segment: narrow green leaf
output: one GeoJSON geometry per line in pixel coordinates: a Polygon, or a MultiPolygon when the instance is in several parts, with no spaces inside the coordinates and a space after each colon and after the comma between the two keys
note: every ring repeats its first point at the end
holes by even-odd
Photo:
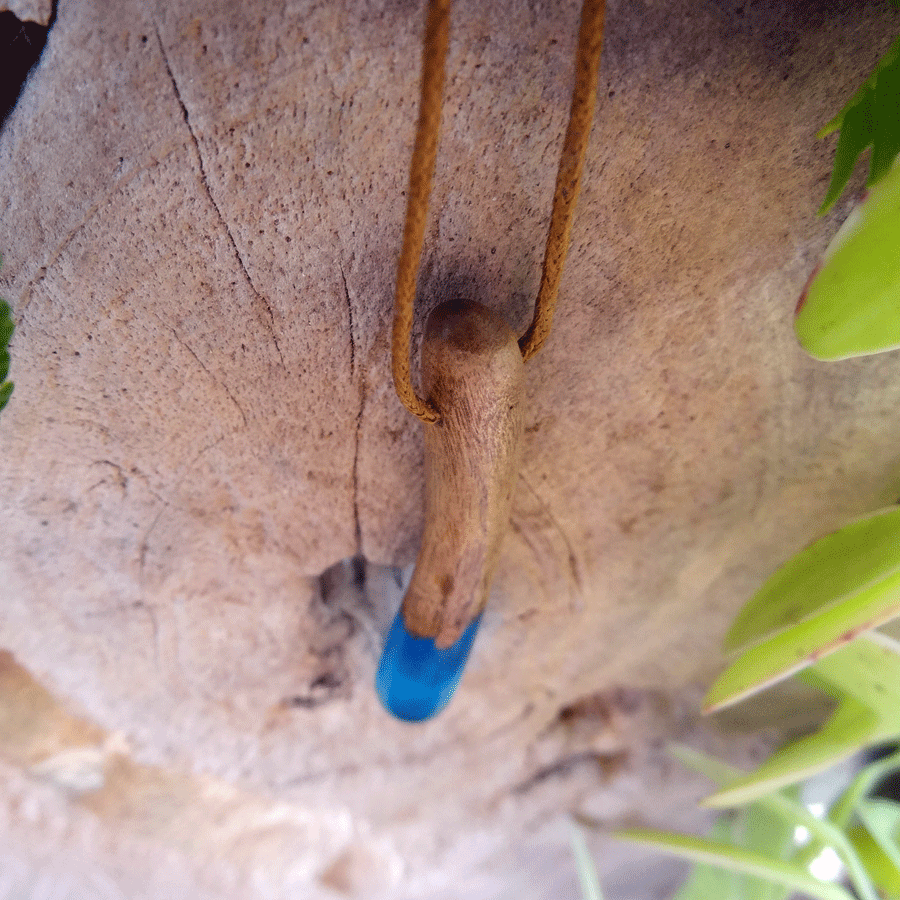
{"type": "Polygon", "coordinates": [[[6,382],[0,386],[0,410],[2,410],[6,405],[13,391],[14,386],[13,382],[6,382]]]}
{"type": "Polygon", "coordinates": [[[744,650],[808,619],[900,571],[900,508],[890,507],[867,515],[816,541],[796,554],[779,568],[741,610],[728,631],[725,642],[726,653],[744,650]]]}
{"type": "Polygon", "coordinates": [[[900,871],[900,804],[884,799],[871,799],[860,803],[857,807],[857,814],[867,830],[896,868],[900,871]]]}
{"type": "Polygon", "coordinates": [[[775,881],[793,890],[803,892],[819,900],[852,900],[851,895],[837,884],[819,881],[803,869],[789,862],[769,859],[758,853],[724,843],[685,835],[679,835],[647,829],[625,829],[613,832],[614,837],[651,846],[660,851],[699,863],[717,865],[731,871],[775,881]]]}
{"type": "MultiPolygon", "coordinates": [[[[894,58],[878,70],[876,78],[873,131],[873,147],[867,184],[871,187],[880,181],[890,169],[900,149],[900,82],[900,67],[894,58]]],[[[897,57],[896,44],[892,54],[897,57]]]]}
{"type": "Polygon", "coordinates": [[[752,774],[741,780],[729,785],[707,799],[706,804],[713,807],[722,808],[749,803],[762,797],[767,793],[801,781],[827,769],[848,758],[862,748],[876,742],[879,733],[877,717],[866,707],[853,701],[842,702],[831,718],[818,732],[790,743],[773,754],[752,774]]]}
{"type": "Polygon", "coordinates": [[[602,892],[594,863],[586,844],[581,828],[574,822],[570,821],[569,825],[571,846],[576,863],[576,867],[584,900],[603,900],[602,892]]]}
{"type": "Polygon", "coordinates": [[[0,300],[0,347],[7,347],[15,329],[14,323],[11,317],[9,305],[4,301],[0,300]]]}
{"type": "Polygon", "coordinates": [[[888,171],[896,154],[897,120],[895,107],[891,107],[896,75],[900,67],[900,39],[897,40],[879,62],[873,72],[843,108],[818,134],[820,138],[840,129],[831,181],[826,197],[819,211],[820,216],[828,211],[844,190],[862,152],[867,148],[874,145],[868,183],[871,187],[888,171]]]}
{"type": "Polygon", "coordinates": [[[820,684],[831,694],[840,698],[851,697],[867,705],[878,714],[879,718],[893,729],[900,730],[900,643],[879,632],[872,632],[862,636],[839,652],[820,660],[809,672],[810,679],[820,684]]]}
{"type": "Polygon", "coordinates": [[[867,82],[861,85],[844,107],[824,126],[817,132],[816,137],[821,139],[839,130],[842,126],[847,111],[861,102],[870,89],[870,85],[867,82]]]}
{"type": "Polygon", "coordinates": [[[877,783],[890,773],[896,770],[900,770],[900,751],[870,763],[860,770],[851,783],[832,806],[828,813],[828,819],[837,827],[842,830],[846,830],[858,804],[866,795],[872,791],[877,783]]]}
{"type": "MultiPolygon", "coordinates": [[[[710,836],[713,840],[719,840],[780,859],[788,858],[794,846],[795,817],[784,814],[772,804],[770,808],[764,808],[760,802],[738,816],[720,816],[710,836]]],[[[696,866],[696,877],[690,880],[691,886],[696,882],[696,894],[687,893],[682,899],[680,894],[672,900],[706,900],[711,897],[735,897],[741,900],[785,900],[790,891],[782,886],[750,877],[724,873],[710,867],[696,866]],[[713,889],[716,878],[723,881],[718,891],[713,889]],[[700,875],[701,871],[719,874],[700,875]],[[726,886],[733,892],[725,894],[726,886]]],[[[718,784],[725,784],[744,776],[744,772],[686,746],[676,744],[669,747],[669,752],[685,766],[706,776],[718,784]]]]}
{"type": "Polygon", "coordinates": [[[873,881],[882,893],[885,900],[900,900],[900,870],[891,861],[865,827],[861,825],[856,825],[848,829],[847,835],[873,881]]]}
{"type": "Polygon", "coordinates": [[[717,784],[722,785],[743,777],[747,773],[719,760],[701,753],[686,745],[674,743],[668,747],[668,752],[685,767],[705,776],[717,784]]]}
{"type": "Polygon", "coordinates": [[[846,645],[858,636],[900,615],[900,571],[872,587],[823,612],[817,617],[800,623],[745,652],[716,680],[705,699],[707,711],[723,708],[775,684],[846,645]]]}
{"type": "Polygon", "coordinates": [[[766,760],[756,771],[721,790],[706,801],[710,806],[725,807],[750,802],[788,784],[792,784],[830,767],[866,747],[900,737],[900,657],[894,648],[896,643],[875,632],[857,639],[803,672],[801,678],[836,698],[838,705],[832,717],[815,733],[785,745],[766,760]]]}
{"type": "Polygon", "coordinates": [[[859,158],[863,151],[872,144],[874,129],[874,90],[866,84],[859,100],[843,114],[830,184],[825,198],[817,213],[822,216],[832,207],[847,185],[859,158]]]}
{"type": "MultiPolygon", "coordinates": [[[[745,839],[744,846],[768,858],[783,861],[789,860],[794,852],[795,823],[789,821],[760,804],[753,804],[746,811],[745,839]]],[[[747,880],[747,900],[785,900],[790,893],[790,889],[771,881],[745,876],[747,880]]]]}
{"type": "Polygon", "coordinates": [[[870,191],[865,199],[851,214],[838,231],[825,253],[821,266],[810,281],[797,308],[794,323],[796,337],[805,351],[818,360],[836,360],[883,352],[900,347],[900,277],[896,264],[896,248],[900,239],[900,166],[894,165],[870,191]]]}
{"type": "Polygon", "coordinates": [[[0,383],[2,383],[6,378],[9,372],[10,358],[8,351],[4,349],[0,349],[0,383]]]}
{"type": "MultiPolygon", "coordinates": [[[[717,866],[697,863],[672,900],[739,900],[752,900],[748,896],[748,882],[750,877],[733,872],[717,866]]],[[[738,843],[742,835],[738,833],[742,830],[744,814],[731,816],[723,815],[718,817],[709,835],[710,840],[732,845],[738,843]]],[[[769,884],[754,878],[753,883],[762,884],[769,884]]]]}
{"type": "MultiPolygon", "coordinates": [[[[793,846],[794,829],[800,825],[806,827],[812,839],[821,845],[830,846],[841,858],[860,896],[866,900],[878,900],[873,887],[852,846],[843,833],[831,821],[818,819],[799,801],[796,791],[774,790],[752,798],[753,802],[748,811],[745,838],[741,843],[749,849],[777,858],[787,858],[793,846]]],[[[725,788],[704,801],[703,805],[724,808],[745,803],[738,792],[738,802],[722,802],[722,798],[728,801],[730,791],[737,785],[745,785],[748,779],[748,774],[686,747],[676,745],[669,751],[686,766],[707,776],[725,788]]]]}

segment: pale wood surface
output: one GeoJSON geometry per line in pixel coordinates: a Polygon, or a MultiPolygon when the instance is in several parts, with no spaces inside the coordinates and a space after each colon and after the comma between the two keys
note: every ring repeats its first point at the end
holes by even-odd
{"type": "Polygon", "coordinates": [[[524,423],[523,396],[524,367],[515,332],[500,315],[481,305],[449,302],[437,307],[429,318],[422,350],[423,389],[442,417],[437,424],[424,424],[426,496],[426,517],[422,544],[413,577],[402,606],[406,628],[418,636],[434,638],[438,647],[450,647],[485,606],[504,534],[508,528],[524,423]]]}
{"type": "MultiPolygon", "coordinates": [[[[0,294],[13,306],[12,399],[0,416],[0,646],[87,720],[128,742],[137,760],[236,782],[295,808],[311,838],[284,834],[285,869],[248,863],[247,879],[288,870],[294,896],[309,900],[345,861],[363,900],[540,900],[576,894],[571,852],[554,819],[573,807],[608,820],[678,827],[667,804],[683,786],[681,773],[644,751],[690,733],[702,691],[721,665],[721,638],[737,609],[779,563],[824,532],[900,496],[900,356],[826,365],[806,358],[790,326],[797,295],[854,198],[818,219],[836,141],[815,138],[897,37],[890,4],[781,0],[715,3],[610,0],[597,112],[552,335],[525,369],[525,434],[511,522],[477,640],[455,699],[440,717],[414,728],[386,716],[372,687],[380,648],[370,634],[397,611],[379,595],[341,606],[319,580],[335,561],[360,553],[371,563],[411,566],[422,541],[424,475],[421,425],[399,404],[390,377],[390,319],[415,120],[422,4],[384,0],[114,2],[62,0],[44,52],[0,138],[0,294]],[[584,698],[618,696],[618,687],[669,707],[595,715],[584,698]],[[613,752],[628,756],[616,775],[597,760],[613,752]]],[[[498,310],[523,331],[533,310],[570,94],[579,0],[456,0],[441,141],[415,311],[424,319],[432,302],[460,296],[498,310]]],[[[148,814],[146,832],[160,859],[169,841],[160,822],[202,802],[168,803],[120,785],[115,796],[148,814]]],[[[189,826],[217,863],[235,858],[222,832],[189,826]]],[[[653,896],[614,891],[617,849],[596,845],[611,900],[653,896]]],[[[123,848],[127,827],[98,810],[95,831],[123,848]]],[[[228,833],[252,841],[254,824],[240,819],[228,833]]],[[[149,890],[127,898],[187,896],[149,890]]]]}

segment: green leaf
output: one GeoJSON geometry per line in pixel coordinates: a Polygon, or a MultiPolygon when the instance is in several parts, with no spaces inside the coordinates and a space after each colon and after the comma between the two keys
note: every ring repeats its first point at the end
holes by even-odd
{"type": "Polygon", "coordinates": [[[753,773],[725,787],[707,800],[708,805],[723,807],[748,803],[789,784],[793,784],[842,761],[861,749],[900,737],[900,656],[897,644],[881,634],[872,633],[861,637],[807,669],[800,677],[836,698],[839,704],[830,719],[815,733],[785,745],[771,756],[753,773]]]}
{"type": "Polygon", "coordinates": [[[900,571],[900,508],[890,507],[861,518],[818,540],[795,555],[777,570],[738,614],[725,637],[726,652],[743,650],[809,619],[900,571]]]}
{"type": "Polygon", "coordinates": [[[858,804],[885,776],[900,769],[900,750],[884,758],[871,762],[860,770],[846,789],[832,806],[828,813],[829,820],[842,830],[846,830],[858,804]]]}
{"type": "MultiPolygon", "coordinates": [[[[720,816],[709,837],[735,845],[741,845],[749,849],[777,859],[787,859],[794,847],[795,816],[787,815],[774,804],[763,806],[764,800],[738,816],[720,816]]],[[[673,900],[704,900],[711,897],[741,900],[785,900],[790,891],[782,886],[748,876],[738,875],[708,866],[697,866],[691,878],[673,900]]],[[[725,784],[743,776],[745,773],[683,745],[671,745],[669,752],[685,766],[704,775],[719,784],[725,784]]]]}
{"type": "Polygon", "coordinates": [[[583,900],[603,900],[602,892],[594,863],[586,844],[581,828],[575,822],[569,822],[571,848],[576,861],[576,867],[582,892],[583,900]]]}
{"type": "Polygon", "coordinates": [[[896,263],[896,249],[900,240],[900,166],[893,166],[843,224],[826,250],[821,266],[811,278],[796,310],[794,325],[797,338],[804,350],[817,360],[836,360],[882,352],[900,347],[900,276],[896,263]]]}
{"type": "Polygon", "coordinates": [[[900,571],[874,586],[809,620],[800,623],[749,649],[719,676],[705,698],[705,712],[713,711],[733,704],[782,680],[846,645],[860,634],[900,615],[900,571]]]}
{"type": "Polygon", "coordinates": [[[830,185],[825,199],[819,211],[820,216],[828,211],[844,190],[860,156],[867,147],[874,146],[868,181],[869,186],[874,185],[889,169],[900,146],[896,109],[891,103],[895,102],[900,70],[900,39],[898,39],[877,65],[871,76],[864,82],[845,106],[819,133],[819,138],[839,129],[840,133],[830,185]]]}
{"type": "Polygon", "coordinates": [[[851,896],[845,889],[834,883],[818,881],[804,869],[790,862],[768,858],[759,853],[722,842],[646,829],[625,829],[613,832],[614,837],[651,846],[660,851],[699,863],[715,865],[730,871],[770,880],[795,891],[800,891],[819,900],[852,900],[851,896]]]}
{"type": "Polygon", "coordinates": [[[861,825],[856,825],[848,830],[847,835],[864,865],[872,880],[879,889],[886,900],[900,900],[900,871],[892,863],[866,829],[861,825]]]}
{"type": "MultiPolygon", "coordinates": [[[[786,861],[792,856],[794,849],[795,824],[774,813],[760,804],[752,804],[746,812],[744,846],[771,859],[786,861]]],[[[746,900],[786,900],[790,893],[790,889],[771,881],[746,876],[746,900]]]]}
{"type": "Polygon", "coordinates": [[[13,382],[6,382],[0,386],[0,411],[4,408],[8,401],[13,391],[14,386],[13,382]]]}
{"type": "MultiPolygon", "coordinates": [[[[719,900],[748,900],[747,894],[749,877],[728,870],[720,867],[706,864],[697,864],[671,900],[708,900],[712,898],[719,900]]],[[[717,819],[709,836],[711,840],[728,844],[735,844],[738,839],[737,832],[743,823],[743,816],[723,816],[717,819]]],[[[751,879],[756,884],[770,884],[758,879],[751,879]]],[[[778,885],[772,885],[778,890],[778,885]]],[[[781,888],[782,891],[790,890],[781,888]]]]}
{"type": "Polygon", "coordinates": [[[669,750],[682,764],[703,774],[725,788],[704,801],[704,805],[722,808],[735,805],[741,805],[749,799],[754,801],[747,814],[745,836],[740,844],[774,858],[786,859],[793,848],[794,829],[801,824],[808,830],[812,839],[820,846],[829,846],[838,854],[848,871],[859,895],[866,900],[878,900],[873,887],[854,849],[841,830],[830,821],[818,819],[798,801],[797,792],[773,790],[763,795],[746,798],[738,794],[737,802],[721,802],[721,798],[729,799],[728,791],[734,784],[746,784],[748,774],[686,747],[676,745],[669,750]]]}
{"type": "Polygon", "coordinates": [[[716,783],[722,785],[741,777],[746,773],[719,760],[701,753],[685,745],[679,744],[673,744],[668,747],[668,752],[685,767],[705,776],[716,783]]]}
{"type": "Polygon", "coordinates": [[[849,110],[864,102],[867,95],[872,87],[867,79],[857,90],[841,111],[834,116],[816,135],[817,138],[821,139],[841,129],[846,115],[849,110]]]}
{"type": "Polygon", "coordinates": [[[874,89],[868,85],[864,85],[863,89],[856,95],[849,106],[840,116],[840,131],[830,184],[825,198],[818,212],[822,215],[827,212],[840,196],[849,181],[860,155],[873,143],[875,94],[874,89]]]}
{"type": "Polygon", "coordinates": [[[842,761],[869,743],[870,736],[877,730],[878,720],[866,706],[851,700],[845,700],[838,707],[830,719],[816,733],[789,743],[771,756],[752,774],[708,798],[707,803],[712,806],[722,807],[749,802],[772,790],[801,781],[842,761]]]}
{"type": "Polygon", "coordinates": [[[10,357],[8,351],[4,349],[0,349],[0,384],[4,381],[8,375],[10,363],[10,357]]]}
{"type": "Polygon", "coordinates": [[[893,507],[868,515],[819,540],[798,553],[774,573],[739,613],[726,636],[726,649],[746,651],[715,681],[706,698],[706,710],[712,711],[734,703],[785,678],[844,645],[861,633],[900,615],[900,509],[893,507]]]}
{"type": "Polygon", "coordinates": [[[9,305],[4,301],[0,299],[0,347],[5,348],[9,342],[15,329],[9,305]]]}
{"type": "Polygon", "coordinates": [[[878,71],[873,112],[873,148],[867,185],[871,187],[880,181],[890,169],[900,149],[900,82],[900,55],[895,44],[892,61],[878,71]]]}
{"type": "Polygon", "coordinates": [[[862,825],[848,830],[848,837],[854,844],[870,875],[886,897],[895,900],[900,897],[900,834],[900,805],[891,801],[880,799],[860,801],[855,808],[862,825]]]}
{"type": "Polygon", "coordinates": [[[900,871],[900,804],[884,799],[870,799],[858,804],[856,812],[864,826],[897,870],[900,871]]]}
{"type": "Polygon", "coordinates": [[[859,638],[836,654],[822,660],[806,673],[808,680],[839,699],[852,698],[869,707],[889,728],[885,735],[885,741],[894,736],[894,727],[900,732],[900,643],[886,635],[876,632],[872,632],[859,638]]]}

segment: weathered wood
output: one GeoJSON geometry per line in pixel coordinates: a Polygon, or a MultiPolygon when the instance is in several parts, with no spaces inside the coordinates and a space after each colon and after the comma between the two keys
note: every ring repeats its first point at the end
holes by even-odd
{"type": "Polygon", "coordinates": [[[415,635],[433,638],[438,648],[451,646],[486,604],[502,540],[508,526],[524,421],[522,400],[523,364],[515,333],[501,316],[478,303],[448,302],[436,308],[429,317],[422,349],[423,390],[442,415],[439,423],[425,426],[426,520],[422,543],[413,578],[403,602],[403,619],[408,630],[415,635]]]}
{"type": "MultiPolygon", "coordinates": [[[[36,801],[0,785],[0,872],[16,845],[45,883],[47,865],[97,864],[127,898],[335,896],[324,880],[359,898],[539,900],[578,892],[564,832],[552,827],[562,809],[679,823],[703,788],[688,788],[655,748],[686,733],[700,693],[719,670],[721,637],[739,607],[787,556],[830,529],[900,497],[897,355],[827,365],[806,358],[792,335],[792,307],[846,208],[817,219],[835,147],[814,137],[897,37],[890,5],[795,2],[610,4],[597,112],[552,336],[525,369],[525,434],[511,520],[478,641],[455,699],[440,718],[412,729],[386,715],[372,686],[380,630],[393,613],[391,586],[339,604],[319,589],[321,573],[346,556],[402,568],[414,562],[424,526],[422,428],[395,397],[390,372],[390,322],[420,73],[421,5],[370,0],[154,3],[61,2],[46,48],[0,136],[0,294],[13,308],[12,399],[0,415],[0,644],[72,709],[175,775],[186,769],[258,790],[257,819],[234,810],[233,829],[190,828],[181,865],[215,872],[229,859],[228,888],[205,891],[194,878],[170,884],[167,809],[183,809],[191,822],[220,821],[221,801],[206,788],[175,798],[117,779],[107,788],[129,820],[104,809],[71,818],[35,779],[36,801]],[[670,715],[590,706],[620,688],[628,698],[660,690],[670,715]],[[620,780],[596,761],[622,749],[631,755],[620,780]],[[133,888],[136,840],[154,878],[133,888]]],[[[569,99],[580,0],[471,2],[455,3],[446,103],[418,295],[467,298],[498,309],[524,330],[536,295],[569,99]]],[[[646,884],[660,869],[632,850],[597,844],[595,855],[609,896],[663,896],[675,889],[646,884]]]]}

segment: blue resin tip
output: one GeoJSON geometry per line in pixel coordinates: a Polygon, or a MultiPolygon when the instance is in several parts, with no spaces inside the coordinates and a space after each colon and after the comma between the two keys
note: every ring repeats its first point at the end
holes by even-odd
{"type": "Polygon", "coordinates": [[[458,685],[481,620],[480,616],[471,623],[455,644],[448,648],[437,648],[433,639],[416,637],[408,632],[402,620],[402,613],[398,613],[392,625],[380,662],[376,678],[376,690],[383,705],[392,715],[403,721],[416,722],[425,720],[439,713],[449,701],[458,685]]]}

